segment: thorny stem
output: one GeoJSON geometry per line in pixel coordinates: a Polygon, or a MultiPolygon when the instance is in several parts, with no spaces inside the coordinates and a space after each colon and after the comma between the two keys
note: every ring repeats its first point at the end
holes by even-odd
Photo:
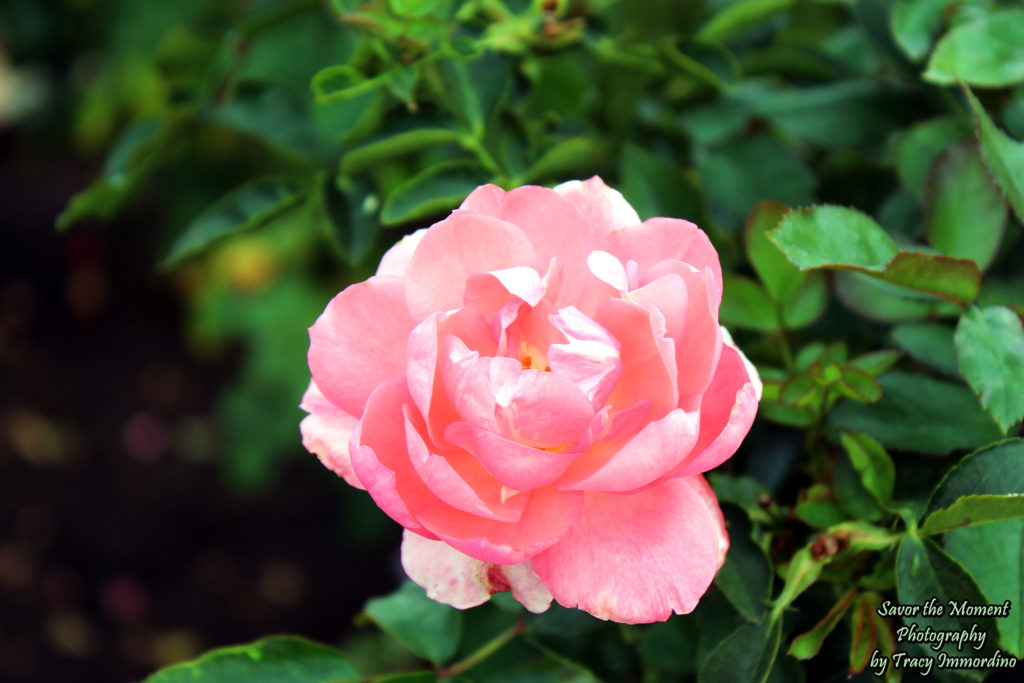
{"type": "Polygon", "coordinates": [[[471,669],[498,651],[517,636],[525,631],[527,626],[526,621],[520,616],[517,623],[488,642],[464,659],[450,666],[438,670],[438,677],[442,679],[459,675],[471,669]]]}

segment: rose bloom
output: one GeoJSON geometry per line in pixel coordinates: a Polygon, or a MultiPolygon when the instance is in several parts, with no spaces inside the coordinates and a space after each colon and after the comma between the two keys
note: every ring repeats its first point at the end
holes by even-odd
{"type": "Polygon", "coordinates": [[[761,392],[759,376],[717,321],[723,282],[718,256],[705,233],[684,219],[654,218],[643,222],[622,196],[595,177],[550,188],[527,186],[506,192],[492,184],[478,188],[449,217],[400,241],[385,254],[376,275],[337,294],[311,329],[308,359],[312,380],[303,400],[303,445],[352,485],[366,490],[380,508],[405,528],[401,560],[408,575],[435,600],[465,609],[507,590],[531,612],[545,611],[553,599],[605,619],[641,624],[692,611],[724,561],[729,542],[717,499],[701,474],[731,457],[750,428],[761,392]]]}

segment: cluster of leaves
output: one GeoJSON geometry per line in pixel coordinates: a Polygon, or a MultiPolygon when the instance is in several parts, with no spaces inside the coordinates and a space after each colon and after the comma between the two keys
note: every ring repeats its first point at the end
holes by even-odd
{"type": "MultiPolygon", "coordinates": [[[[342,281],[324,271],[362,279],[389,243],[451,210],[473,188],[488,181],[507,187],[600,174],[645,216],[690,217],[712,235],[727,273],[721,318],[757,365],[765,384],[758,425],[742,451],[712,481],[729,521],[732,544],[727,562],[694,614],[651,627],[617,627],[562,609],[533,618],[506,601],[461,614],[432,604],[412,585],[368,605],[366,613],[386,635],[369,636],[380,656],[357,657],[293,639],[268,639],[156,674],[152,680],[345,680],[402,669],[403,656],[383,645],[389,637],[412,653],[411,672],[380,680],[627,679],[687,678],[709,681],[815,680],[866,672],[872,653],[928,652],[896,638],[900,625],[969,630],[970,621],[884,617],[883,603],[921,604],[932,597],[986,605],[1015,601],[1009,618],[976,623],[989,634],[987,649],[1024,657],[1024,443],[1014,438],[1024,414],[1024,282],[1019,271],[1024,185],[1024,10],[1009,2],[934,0],[705,0],[700,2],[583,0],[365,0],[278,0],[219,15],[220,34],[187,22],[171,25],[150,60],[163,99],[121,134],[97,182],[72,199],[57,225],[110,215],[174,164],[191,168],[212,158],[232,183],[216,201],[174,227],[164,264],[188,283],[198,337],[245,340],[253,360],[226,409],[250,439],[236,462],[261,462],[251,449],[277,450],[294,437],[295,414],[275,433],[273,412],[305,383],[304,339],[284,339],[281,329],[302,329],[342,281]],[[419,671],[415,657],[435,665],[419,671]]],[[[933,671],[938,680],[983,677],[984,671],[933,671]]]]}

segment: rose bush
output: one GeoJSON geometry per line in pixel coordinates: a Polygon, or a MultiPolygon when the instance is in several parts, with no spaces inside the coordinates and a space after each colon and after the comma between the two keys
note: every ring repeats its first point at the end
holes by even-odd
{"type": "Polygon", "coordinates": [[[729,541],[716,498],[701,474],[730,458],[750,428],[762,389],[756,372],[717,321],[723,280],[717,253],[704,232],[685,220],[655,217],[643,222],[622,196],[596,177],[551,188],[528,186],[506,192],[491,184],[477,189],[449,217],[402,240],[384,256],[376,275],[337,294],[310,330],[309,366],[313,378],[301,405],[309,414],[302,423],[304,446],[355,487],[364,488],[388,515],[405,527],[401,558],[407,574],[436,600],[462,608],[479,605],[495,592],[509,590],[529,611],[544,611],[553,599],[603,618],[636,624],[691,611],[724,561],[729,541]]]}

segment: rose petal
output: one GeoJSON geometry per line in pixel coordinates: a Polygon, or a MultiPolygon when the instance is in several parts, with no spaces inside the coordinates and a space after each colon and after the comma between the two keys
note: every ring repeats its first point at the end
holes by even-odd
{"type": "Polygon", "coordinates": [[[676,469],[691,451],[698,435],[699,412],[688,413],[676,408],[659,420],[649,423],[626,443],[603,443],[593,447],[591,451],[577,459],[558,482],[557,487],[564,490],[599,491],[612,491],[621,492],[637,490],[654,482],[676,469]]]}
{"type": "Polygon", "coordinates": [[[535,307],[546,294],[546,286],[539,273],[532,268],[520,266],[486,273],[472,274],[467,281],[464,299],[464,304],[478,310],[489,320],[506,304],[515,299],[535,307]]]}
{"type": "Polygon", "coordinates": [[[702,274],[695,272],[685,264],[673,262],[681,267],[675,272],[668,272],[631,293],[631,300],[657,309],[665,318],[666,335],[675,341],[675,358],[677,370],[677,387],[682,407],[692,410],[699,406],[701,393],[706,389],[717,364],[721,346],[721,331],[717,317],[717,308],[713,308],[708,289],[708,282],[702,274]]]}
{"type": "Polygon", "coordinates": [[[552,546],[568,531],[576,519],[583,504],[583,494],[578,492],[560,492],[546,486],[527,494],[530,498],[518,523],[510,524],[471,516],[443,505],[437,505],[417,513],[417,520],[438,538],[464,553],[483,561],[499,564],[517,564],[552,546]]]}
{"type": "Polygon", "coordinates": [[[678,406],[677,375],[674,341],[665,337],[665,320],[661,313],[652,307],[646,307],[631,301],[608,299],[600,306],[594,320],[606,329],[621,345],[622,374],[608,400],[616,409],[623,409],[649,398],[653,404],[651,419],[659,419],[678,406]]]}
{"type": "Polygon", "coordinates": [[[737,449],[753,423],[761,393],[761,383],[756,370],[736,347],[726,333],[726,337],[718,367],[709,387],[704,394],[701,406],[700,436],[690,455],[676,471],[673,476],[691,476],[710,470],[728,459],[737,449]]]}
{"type": "Polygon", "coordinates": [[[458,337],[466,347],[488,355],[494,353],[495,348],[486,321],[479,312],[471,308],[461,308],[449,313],[436,313],[426,318],[414,328],[408,336],[406,377],[410,394],[421,414],[425,417],[430,438],[438,445],[443,444],[442,436],[445,427],[459,417],[450,401],[443,387],[442,366],[439,350],[444,344],[443,340],[450,336],[458,337]]]}
{"type": "Polygon", "coordinates": [[[706,234],[690,221],[659,217],[649,219],[641,224],[610,232],[603,239],[603,248],[617,257],[623,264],[632,259],[638,263],[641,274],[641,285],[646,282],[644,275],[648,269],[663,259],[673,259],[692,265],[700,272],[709,267],[712,272],[712,291],[714,295],[715,309],[720,305],[722,288],[722,272],[718,255],[706,234]]]}
{"type": "Polygon", "coordinates": [[[401,562],[408,576],[416,583],[425,589],[428,597],[436,601],[462,609],[478,606],[489,600],[491,595],[511,588],[514,598],[533,613],[544,612],[550,605],[553,597],[527,562],[513,565],[498,565],[486,563],[468,556],[439,541],[430,540],[407,530],[403,535],[401,550],[401,562]]]}
{"type": "MultiPolygon", "coordinates": [[[[556,256],[563,261],[564,277],[556,304],[573,303],[584,289],[587,255],[596,245],[596,237],[593,229],[574,206],[553,190],[535,186],[523,186],[507,192],[498,200],[497,193],[489,192],[467,198],[465,207],[491,215],[518,226],[535,249],[538,262],[546,266],[556,256]]],[[[534,265],[522,261],[519,265],[534,265]]]]}
{"type": "Polygon", "coordinates": [[[498,390],[495,397],[495,417],[503,436],[511,440],[538,448],[554,448],[570,446],[579,440],[589,425],[594,412],[589,400],[576,385],[551,373],[529,369],[520,371],[512,381],[504,383],[498,390]]]}
{"type": "Polygon", "coordinates": [[[327,400],[312,380],[299,406],[310,414],[300,422],[300,428],[304,446],[310,453],[314,453],[324,465],[342,477],[351,485],[361,489],[365,489],[353,470],[349,454],[349,441],[359,419],[327,400]]]}
{"type": "Polygon", "coordinates": [[[423,235],[410,260],[405,275],[407,305],[412,317],[418,321],[437,311],[448,311],[462,306],[467,279],[474,273],[487,272],[518,266],[538,267],[540,263],[547,265],[550,256],[538,262],[537,255],[523,231],[513,224],[498,219],[457,209],[446,219],[434,225],[423,235]]]}
{"type": "Polygon", "coordinates": [[[376,275],[391,275],[404,276],[409,263],[416,248],[426,232],[427,228],[422,228],[404,237],[395,244],[382,256],[376,275]]]}
{"type": "Polygon", "coordinates": [[[405,375],[405,344],[413,325],[406,308],[403,281],[398,276],[373,276],[369,280],[348,287],[329,302],[325,310],[310,329],[310,345],[308,361],[313,378],[320,390],[331,402],[352,415],[361,415],[368,396],[384,380],[405,375]]]}
{"type": "Polygon", "coordinates": [[[502,484],[515,491],[528,491],[548,485],[558,479],[579,453],[569,451],[562,453],[547,451],[521,444],[466,422],[457,422],[448,426],[444,435],[448,442],[459,446],[471,454],[502,484]]]}
{"type": "Polygon", "coordinates": [[[528,497],[524,496],[505,497],[501,486],[475,459],[464,454],[455,453],[447,457],[433,454],[420,433],[423,428],[422,422],[409,406],[404,406],[406,443],[412,465],[424,483],[440,500],[458,510],[482,517],[505,522],[518,522],[528,497]]]}
{"type": "Polygon", "coordinates": [[[560,310],[557,315],[549,316],[550,322],[568,339],[567,343],[550,344],[547,351],[547,359],[554,375],[572,381],[587,396],[595,410],[603,406],[622,375],[622,364],[620,356],[621,344],[605,329],[577,309],[570,306],[560,310]]]}
{"type": "Polygon", "coordinates": [[[596,175],[585,181],[568,181],[557,186],[553,189],[577,208],[594,230],[596,235],[603,235],[616,229],[641,223],[636,212],[617,190],[610,188],[596,175]]]}
{"type": "Polygon", "coordinates": [[[383,382],[374,390],[367,402],[365,411],[352,436],[350,443],[350,455],[354,471],[376,504],[387,514],[404,527],[430,538],[436,537],[415,520],[416,510],[442,505],[435,494],[428,489],[410,463],[405,435],[403,407],[413,403],[403,378],[395,378],[383,382]]]}
{"type": "Polygon", "coordinates": [[[588,493],[583,511],[570,530],[558,543],[533,558],[532,566],[558,602],[567,607],[579,607],[599,618],[628,623],[647,623],[666,620],[672,613],[683,614],[691,612],[712,581],[719,564],[721,524],[719,518],[711,511],[701,479],[697,478],[670,479],[634,494],[588,493]]]}

